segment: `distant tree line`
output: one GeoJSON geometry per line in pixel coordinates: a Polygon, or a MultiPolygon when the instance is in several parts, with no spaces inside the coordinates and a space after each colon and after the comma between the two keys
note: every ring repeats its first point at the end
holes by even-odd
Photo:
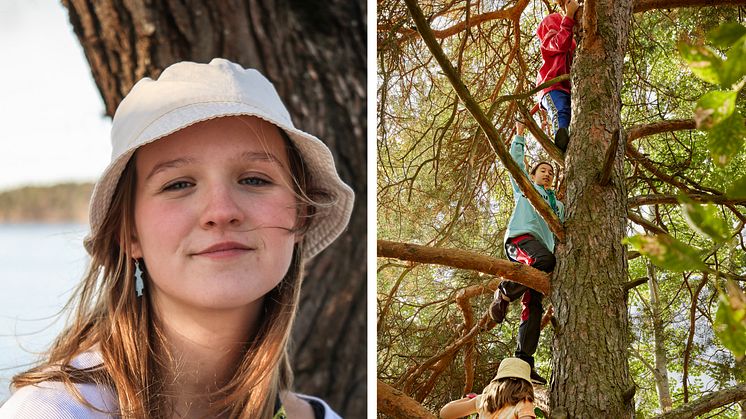
{"type": "Polygon", "coordinates": [[[39,222],[78,222],[83,223],[87,222],[88,203],[92,192],[93,183],[64,183],[50,186],[28,186],[0,192],[0,223],[39,222]]]}

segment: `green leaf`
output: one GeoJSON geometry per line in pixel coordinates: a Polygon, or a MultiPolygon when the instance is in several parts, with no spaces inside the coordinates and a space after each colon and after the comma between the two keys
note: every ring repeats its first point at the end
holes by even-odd
{"type": "Polygon", "coordinates": [[[638,235],[630,237],[624,239],[622,243],[631,245],[634,249],[650,259],[652,263],[659,267],[670,271],[677,272],[700,270],[704,270],[708,268],[701,259],[701,251],[693,247],[679,241],[667,234],[660,234],[656,235],[638,235]]]}
{"type": "Polygon", "coordinates": [[[722,67],[723,61],[719,55],[711,49],[705,46],[690,45],[683,42],[679,44],[679,51],[682,57],[686,62],[688,66],[695,75],[704,81],[714,84],[720,84],[720,77],[719,73],[722,67]]]}
{"type": "Polygon", "coordinates": [[[744,124],[744,119],[738,112],[734,112],[731,116],[713,127],[707,133],[709,141],[708,146],[711,156],[716,163],[721,166],[725,166],[732,158],[742,150],[746,136],[746,127],[744,124]]]}
{"type": "Polygon", "coordinates": [[[734,22],[725,23],[710,31],[707,36],[708,40],[719,48],[726,49],[732,45],[740,38],[746,34],[746,27],[734,22]]]}
{"type": "Polygon", "coordinates": [[[723,121],[732,115],[735,109],[735,104],[737,92],[733,91],[712,91],[703,95],[697,102],[694,118],[698,129],[709,129],[723,121]]]}
{"type": "Polygon", "coordinates": [[[722,65],[720,73],[720,78],[721,84],[725,87],[730,87],[741,80],[746,74],[746,35],[744,35],[735,43],[727,53],[727,60],[722,65]]]}
{"type": "Polygon", "coordinates": [[[716,336],[720,339],[724,346],[732,352],[737,359],[740,359],[746,355],[746,296],[734,283],[728,282],[728,295],[721,292],[719,298],[719,302],[715,320],[713,325],[716,336]]]}
{"type": "Polygon", "coordinates": [[[727,190],[726,193],[727,196],[733,199],[746,199],[746,175],[733,182],[727,190]]]}
{"type": "Polygon", "coordinates": [[[709,237],[714,241],[718,243],[725,241],[729,238],[729,226],[726,220],[720,217],[717,206],[712,204],[700,204],[693,201],[684,194],[680,194],[678,198],[681,205],[682,211],[687,222],[693,229],[704,235],[709,237]]]}
{"type": "Polygon", "coordinates": [[[534,410],[535,417],[538,419],[539,418],[546,418],[545,414],[539,407],[535,407],[534,410]]]}

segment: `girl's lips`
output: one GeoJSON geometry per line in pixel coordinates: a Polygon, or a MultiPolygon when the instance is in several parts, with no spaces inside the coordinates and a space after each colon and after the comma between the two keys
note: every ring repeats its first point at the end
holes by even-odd
{"type": "Polygon", "coordinates": [[[220,242],[222,243],[217,243],[195,253],[196,256],[206,256],[212,258],[222,258],[243,255],[255,249],[238,242],[220,242]]]}
{"type": "Polygon", "coordinates": [[[215,259],[219,259],[235,257],[244,255],[252,251],[252,249],[229,248],[229,249],[211,251],[209,252],[204,252],[196,254],[196,256],[201,256],[210,258],[215,259]]]}

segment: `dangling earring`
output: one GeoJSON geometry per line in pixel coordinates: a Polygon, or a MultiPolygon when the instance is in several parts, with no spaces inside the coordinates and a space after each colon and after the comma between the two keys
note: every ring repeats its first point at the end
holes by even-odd
{"type": "Polygon", "coordinates": [[[142,276],[143,272],[140,267],[139,263],[137,259],[135,259],[135,288],[137,296],[140,297],[143,295],[144,283],[142,276]]]}

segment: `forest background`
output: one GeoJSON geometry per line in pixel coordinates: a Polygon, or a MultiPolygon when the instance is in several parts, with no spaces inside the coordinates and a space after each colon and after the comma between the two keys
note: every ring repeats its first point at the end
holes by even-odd
{"type": "Polygon", "coordinates": [[[494,375],[500,359],[512,355],[516,342],[519,304],[514,304],[506,322],[497,327],[485,313],[501,277],[519,281],[547,291],[545,325],[537,355],[538,370],[551,379],[551,387],[537,388],[538,405],[554,417],[699,417],[746,418],[746,304],[743,292],[746,279],[745,215],[744,80],[746,57],[744,1],[586,1],[579,18],[578,49],[574,60],[572,141],[564,159],[535,125],[527,142],[528,163],[552,158],[561,169],[555,186],[567,209],[567,221],[552,228],[562,240],[556,251],[558,262],[549,288],[548,277],[507,263],[502,240],[513,205],[505,148],[513,136],[516,116],[527,122],[526,111],[537,101],[532,93],[540,60],[535,28],[554,6],[546,0],[424,1],[381,0],[377,12],[377,165],[378,283],[377,314],[378,410],[381,417],[431,417],[447,402],[483,388],[494,375]]]}

